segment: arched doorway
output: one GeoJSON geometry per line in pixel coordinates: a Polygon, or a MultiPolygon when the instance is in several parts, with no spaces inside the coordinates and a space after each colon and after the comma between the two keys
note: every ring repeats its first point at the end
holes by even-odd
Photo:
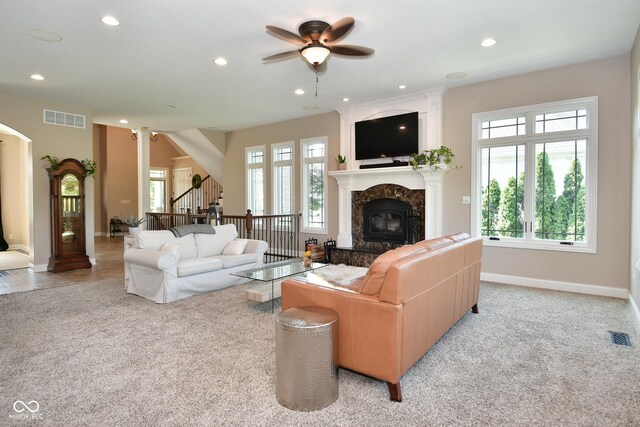
{"type": "Polygon", "coordinates": [[[0,218],[2,222],[3,237],[8,245],[8,251],[0,251],[0,271],[17,268],[24,268],[32,265],[33,255],[31,244],[30,226],[32,214],[32,177],[30,172],[31,158],[31,140],[17,131],[0,123],[0,218]]]}

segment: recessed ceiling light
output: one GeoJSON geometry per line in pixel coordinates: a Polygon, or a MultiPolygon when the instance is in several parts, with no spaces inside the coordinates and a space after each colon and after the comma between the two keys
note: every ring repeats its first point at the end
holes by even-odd
{"type": "Polygon", "coordinates": [[[42,75],[38,74],[34,74],[30,76],[33,80],[40,80],[38,81],[44,80],[44,77],[42,75]]]}
{"type": "Polygon", "coordinates": [[[36,29],[32,29],[28,31],[29,35],[34,38],[42,41],[53,42],[58,42],[62,40],[61,36],[55,33],[45,30],[36,29]]]}
{"type": "Polygon", "coordinates": [[[348,102],[350,99],[347,97],[346,97],[341,100],[344,102],[348,102]]]}
{"type": "Polygon", "coordinates": [[[296,89],[294,93],[297,95],[303,95],[305,93],[303,89],[296,89]]]}
{"type": "Polygon", "coordinates": [[[468,73],[466,72],[453,72],[446,75],[447,80],[448,79],[460,79],[464,78],[468,76],[468,73]]]}
{"type": "Polygon", "coordinates": [[[486,38],[488,39],[484,39],[481,43],[481,46],[485,47],[489,47],[494,45],[496,44],[496,40],[491,38],[486,38]]]}
{"type": "Polygon", "coordinates": [[[166,105],[165,107],[168,109],[176,109],[176,107],[172,105],[166,105]]]}
{"type": "Polygon", "coordinates": [[[119,122],[122,124],[128,124],[128,120],[124,119],[121,119],[119,122]]]}
{"type": "Polygon", "coordinates": [[[219,57],[214,60],[215,65],[216,64],[222,66],[227,65],[228,61],[224,58],[223,57],[219,57]]]}
{"type": "Polygon", "coordinates": [[[121,24],[119,20],[112,16],[104,16],[99,20],[103,23],[110,26],[118,26],[121,24]]]}
{"type": "Polygon", "coordinates": [[[398,88],[401,89],[405,89],[406,87],[406,85],[402,84],[403,85],[399,85],[398,88]]]}

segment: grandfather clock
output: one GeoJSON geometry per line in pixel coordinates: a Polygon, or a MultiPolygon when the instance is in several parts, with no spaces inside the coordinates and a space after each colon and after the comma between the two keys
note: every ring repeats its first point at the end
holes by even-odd
{"type": "Polygon", "coordinates": [[[86,252],[85,223],[85,192],[84,185],[86,169],[81,162],[75,159],[64,159],[58,163],[56,168],[48,168],[50,183],[51,244],[51,255],[48,266],[48,272],[58,272],[92,267],[86,252]]]}

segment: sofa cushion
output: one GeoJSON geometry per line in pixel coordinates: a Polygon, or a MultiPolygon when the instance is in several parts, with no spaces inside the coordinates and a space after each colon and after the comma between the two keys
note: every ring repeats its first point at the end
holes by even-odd
{"type": "Polygon", "coordinates": [[[177,270],[178,277],[182,277],[219,270],[223,268],[223,261],[215,258],[194,258],[190,259],[178,261],[177,270]]]}
{"type": "Polygon", "coordinates": [[[253,263],[257,261],[257,253],[247,253],[249,254],[233,255],[218,255],[213,258],[221,260],[223,264],[223,268],[230,268],[242,265],[249,264],[253,263]]]}
{"type": "Polygon", "coordinates": [[[465,240],[471,237],[470,236],[469,234],[463,232],[459,232],[459,233],[448,235],[443,237],[450,239],[454,242],[457,243],[465,240]]]}
{"type": "Polygon", "coordinates": [[[227,224],[219,226],[214,226],[215,231],[215,235],[205,234],[196,234],[195,237],[198,250],[198,257],[202,258],[220,255],[222,254],[225,247],[238,236],[235,225],[231,224],[227,224]]]}
{"type": "Polygon", "coordinates": [[[406,245],[384,253],[377,257],[371,265],[363,280],[361,293],[366,295],[377,296],[380,292],[390,265],[395,261],[425,250],[422,246],[415,245],[406,245]]]}
{"type": "Polygon", "coordinates": [[[222,255],[238,255],[243,254],[248,242],[248,239],[235,239],[228,243],[223,250],[222,255]]]}
{"type": "Polygon", "coordinates": [[[454,243],[452,239],[445,237],[439,237],[441,238],[436,238],[428,240],[424,240],[416,243],[415,245],[419,246],[427,250],[435,250],[454,243]]]}
{"type": "Polygon", "coordinates": [[[145,249],[158,251],[163,244],[167,242],[171,242],[176,238],[170,231],[166,230],[142,230],[135,235],[134,240],[133,247],[140,249],[145,249]]]}
{"type": "Polygon", "coordinates": [[[182,247],[182,243],[176,243],[166,242],[168,243],[165,243],[160,247],[160,251],[170,253],[175,255],[178,260],[180,259],[180,252],[182,247]]]}
{"type": "Polygon", "coordinates": [[[194,234],[189,234],[179,238],[174,238],[174,243],[181,243],[182,245],[180,252],[180,260],[186,260],[194,258],[197,258],[197,252],[196,245],[194,237],[194,234]]]}

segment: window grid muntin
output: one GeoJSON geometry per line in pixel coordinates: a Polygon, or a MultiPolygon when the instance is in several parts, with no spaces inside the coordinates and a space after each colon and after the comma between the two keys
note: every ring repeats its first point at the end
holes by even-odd
{"type": "Polygon", "coordinates": [[[535,115],[535,134],[568,131],[583,130],[588,128],[587,120],[588,120],[587,110],[583,108],[584,109],[577,109],[554,112],[549,112],[539,113],[535,115]],[[553,129],[553,127],[560,127],[564,123],[570,126],[572,120],[574,122],[572,127],[568,127],[564,129],[553,129]],[[548,125],[551,129],[546,129],[548,125]]]}
{"type": "Polygon", "coordinates": [[[502,118],[484,121],[481,124],[481,139],[489,139],[526,135],[526,125],[527,121],[525,116],[517,116],[515,117],[502,118]],[[498,135],[491,135],[493,130],[498,135]]]}
{"type": "Polygon", "coordinates": [[[265,156],[265,146],[246,147],[246,198],[247,209],[250,209],[253,215],[258,216],[265,215],[265,170],[264,166],[265,156]]]}

